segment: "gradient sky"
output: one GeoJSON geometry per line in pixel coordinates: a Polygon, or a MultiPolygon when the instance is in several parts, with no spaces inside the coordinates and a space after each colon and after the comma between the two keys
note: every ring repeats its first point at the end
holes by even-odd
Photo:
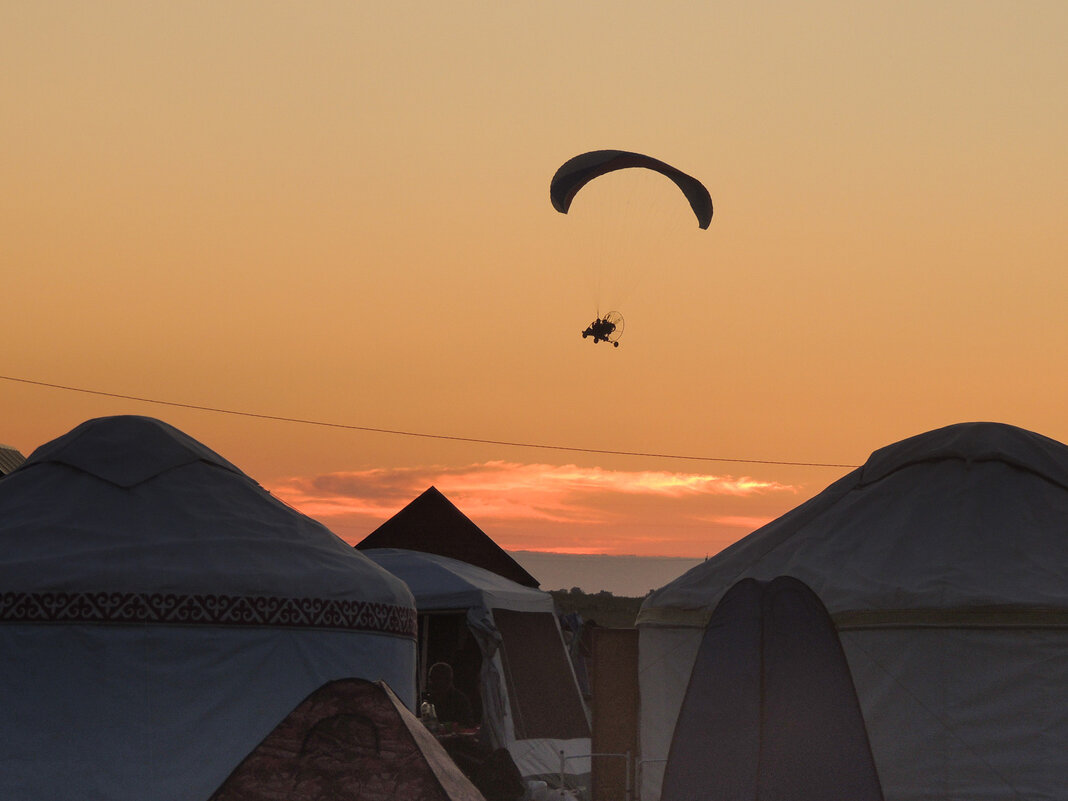
{"type": "MultiPolygon", "coordinates": [[[[860,465],[874,449],[935,427],[974,419],[1012,423],[1068,442],[1068,147],[1068,3],[1055,2],[565,3],[190,3],[0,3],[0,264],[4,323],[0,375],[172,402],[360,426],[502,441],[737,459],[860,465]],[[646,151],[705,180],[717,209],[710,229],[701,232],[668,182],[619,175],[586,189],[565,217],[549,206],[548,180],[566,158],[597,147],[646,151]],[[612,307],[627,318],[618,350],[581,340],[581,328],[612,307]]],[[[704,557],[818,492],[847,469],[618,456],[396,436],[166,407],[0,380],[0,440],[27,453],[89,417],[125,413],[156,415],[206,443],[273,491],[355,542],[433,483],[505,548],[704,557]]]]}

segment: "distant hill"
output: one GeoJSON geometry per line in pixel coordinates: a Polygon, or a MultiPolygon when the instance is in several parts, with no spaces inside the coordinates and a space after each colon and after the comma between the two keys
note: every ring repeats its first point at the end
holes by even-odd
{"type": "Polygon", "coordinates": [[[548,552],[510,551],[510,555],[539,582],[542,589],[555,590],[577,587],[588,593],[596,593],[603,590],[611,592],[617,596],[640,597],[672,581],[704,560],[697,558],[671,557],[650,557],[627,555],[564,554],[548,552]]]}
{"type": "Polygon", "coordinates": [[[551,592],[559,612],[566,614],[576,612],[580,614],[584,620],[595,622],[599,626],[610,628],[632,628],[644,598],[616,596],[606,590],[593,594],[584,593],[578,587],[567,590],[555,590],[551,592]]]}

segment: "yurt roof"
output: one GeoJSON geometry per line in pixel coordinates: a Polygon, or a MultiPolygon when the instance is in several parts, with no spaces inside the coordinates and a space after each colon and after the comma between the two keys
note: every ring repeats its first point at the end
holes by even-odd
{"type": "MultiPolygon", "coordinates": [[[[909,610],[944,610],[956,615],[1001,613],[1009,623],[1052,613],[1060,620],[1068,606],[1068,446],[1034,432],[999,423],[962,423],[920,434],[875,451],[864,464],[790,512],[759,529],[652,594],[643,605],[638,624],[703,625],[725,591],[743,577],[765,580],[789,574],[809,584],[838,622],[877,611],[886,621],[909,610]]],[[[937,622],[938,613],[925,618],[937,622]]]]}
{"type": "Polygon", "coordinates": [[[405,582],[413,593],[418,611],[455,610],[478,607],[506,609],[516,611],[553,612],[554,608],[552,597],[549,593],[521,585],[495,573],[462,561],[434,554],[404,549],[378,548],[362,551],[367,557],[405,582]]]}
{"type": "Polygon", "coordinates": [[[390,682],[408,703],[413,703],[417,621],[413,598],[404,583],[375,565],[318,523],[278,501],[225,459],[168,425],[142,416],[93,419],[36,451],[24,465],[0,481],[0,646],[18,658],[2,674],[6,716],[0,722],[0,743],[6,758],[0,789],[3,798],[48,799],[80,795],[125,801],[146,798],[207,798],[234,767],[308,693],[330,680],[353,677],[390,682]]]}
{"type": "MultiPolygon", "coordinates": [[[[61,593],[137,593],[148,596],[307,599],[378,604],[411,615],[413,600],[404,584],[371,562],[318,522],[279,501],[226,459],[168,424],[148,417],[122,416],[92,419],[34,451],[24,464],[0,483],[0,580],[6,592],[61,593]]],[[[398,633],[410,634],[411,621],[400,620],[398,633]]]]}

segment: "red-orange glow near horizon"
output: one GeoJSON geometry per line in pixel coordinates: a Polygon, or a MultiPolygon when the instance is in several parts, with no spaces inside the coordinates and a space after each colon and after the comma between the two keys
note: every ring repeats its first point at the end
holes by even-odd
{"type": "Polygon", "coordinates": [[[269,487],[273,493],[309,516],[320,519],[350,541],[358,541],[430,486],[435,486],[464,513],[507,549],[581,554],[612,553],[642,553],[661,556],[665,539],[660,533],[669,517],[685,521],[693,553],[707,553],[709,540],[723,540],[723,529],[733,530],[734,539],[775,516],[766,510],[783,511],[795,502],[798,487],[746,477],[654,471],[634,471],[494,461],[463,466],[368,470],[291,478],[269,487]],[[751,507],[756,514],[734,513],[751,507]],[[581,533],[582,545],[574,542],[581,533]]]}
{"type": "Polygon", "coordinates": [[[604,550],[599,548],[578,546],[574,547],[562,546],[557,546],[552,548],[540,548],[530,547],[521,549],[516,547],[510,550],[524,550],[539,553],[552,553],[579,556],[596,556],[604,554],[604,550]]]}
{"type": "Polygon", "coordinates": [[[4,314],[0,439],[27,453],[92,417],[121,414],[159,415],[352,543],[361,539],[433,483],[503,548],[705,557],[792,508],[847,471],[819,463],[861,464],[875,449],[934,428],[970,420],[1001,421],[1068,442],[1068,328],[1063,322],[1068,286],[1066,40],[1068,3],[727,3],[613,3],[610,36],[598,3],[148,3],[0,3],[1,238],[4,314]],[[652,170],[623,171],[589,182],[565,216],[551,206],[548,188],[557,166],[582,151],[618,147],[659,157],[702,180],[711,193],[716,216],[702,231],[676,184],[652,170]],[[627,319],[618,350],[579,336],[595,315],[612,309],[627,319]],[[750,462],[661,461],[641,452],[750,462]],[[595,464],[606,470],[493,460],[595,464]]]}
{"type": "Polygon", "coordinates": [[[733,527],[750,531],[754,530],[768,523],[775,518],[758,516],[724,515],[713,515],[706,517],[699,517],[699,519],[718,526],[733,527]]]}

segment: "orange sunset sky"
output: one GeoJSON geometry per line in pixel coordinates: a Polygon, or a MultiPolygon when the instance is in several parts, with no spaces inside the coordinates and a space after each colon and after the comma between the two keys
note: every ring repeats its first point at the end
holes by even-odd
{"type": "Polygon", "coordinates": [[[26,453],[91,417],[128,413],[158,416],[207,444],[280,496],[355,543],[433,483],[506,549],[705,557],[812,496],[849,469],[773,463],[861,464],[874,449],[926,430],[971,419],[1007,422],[1068,442],[1068,90],[1068,3],[1046,2],[579,3],[142,2],[0,3],[0,268],[4,319],[0,372],[0,440],[26,453]],[[679,192],[659,176],[618,173],[586,187],[565,217],[549,205],[549,179],[566,158],[593,148],[637,149],[702,178],[716,204],[712,226],[701,232],[679,192]],[[480,440],[562,446],[563,450],[408,436],[240,416],[50,388],[28,381],[256,414],[480,440]],[[580,330],[610,308],[627,319],[619,349],[582,340],[580,330]],[[701,459],[611,455],[591,450],[705,457],[701,459]]]}

